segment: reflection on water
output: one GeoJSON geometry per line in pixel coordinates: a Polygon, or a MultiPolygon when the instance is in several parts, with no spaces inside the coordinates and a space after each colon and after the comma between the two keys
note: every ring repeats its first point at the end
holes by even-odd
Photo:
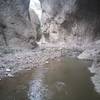
{"type": "Polygon", "coordinates": [[[76,59],[68,58],[63,58],[65,59],[61,59],[61,61],[50,61],[50,63],[44,66],[37,69],[25,72],[22,73],[17,75],[13,78],[6,78],[0,81],[0,100],[100,100],[100,95],[95,92],[94,87],[90,79],[91,75],[87,67],[88,65],[83,62],[76,59]]]}
{"type": "Polygon", "coordinates": [[[45,73],[44,75],[45,69],[44,68],[40,68],[36,70],[33,74],[34,79],[29,82],[29,87],[30,85],[29,89],[28,96],[30,100],[45,100],[45,98],[44,98],[47,93],[46,83],[44,86],[43,80],[45,77],[44,78],[45,73]]]}

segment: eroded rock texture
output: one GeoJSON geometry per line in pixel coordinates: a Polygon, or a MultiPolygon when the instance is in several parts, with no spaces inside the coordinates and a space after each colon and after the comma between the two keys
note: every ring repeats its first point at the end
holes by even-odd
{"type": "MultiPolygon", "coordinates": [[[[33,45],[36,45],[35,41],[37,38],[37,32],[35,27],[37,27],[37,24],[33,23],[31,22],[32,16],[30,19],[30,15],[32,11],[31,10],[29,14],[29,6],[30,0],[0,0],[0,46],[4,46],[4,45],[12,47],[22,47],[31,48],[35,46],[33,45]]],[[[36,16],[35,13],[34,16],[36,16]]],[[[35,20],[37,20],[36,18],[35,20]]]]}
{"type": "Polygon", "coordinates": [[[42,16],[43,32],[47,40],[51,42],[65,41],[66,43],[66,45],[77,48],[83,49],[85,48],[92,42],[100,39],[100,5],[100,1],[98,0],[40,0],[41,2],[42,8],[42,12],[43,12],[42,16]]]}

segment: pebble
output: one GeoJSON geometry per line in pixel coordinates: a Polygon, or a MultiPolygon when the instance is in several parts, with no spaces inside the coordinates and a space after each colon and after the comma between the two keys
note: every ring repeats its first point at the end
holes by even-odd
{"type": "Polygon", "coordinates": [[[50,62],[47,61],[44,63],[48,64],[50,62]]]}
{"type": "Polygon", "coordinates": [[[6,69],[7,73],[8,72],[12,71],[10,69],[6,69]]]}
{"type": "Polygon", "coordinates": [[[9,77],[13,77],[13,75],[9,73],[8,76],[9,77]]]}

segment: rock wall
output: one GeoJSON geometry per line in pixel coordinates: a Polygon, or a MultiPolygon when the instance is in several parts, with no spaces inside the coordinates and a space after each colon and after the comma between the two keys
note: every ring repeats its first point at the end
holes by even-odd
{"type": "Polygon", "coordinates": [[[62,41],[66,42],[66,45],[72,47],[78,48],[81,49],[85,49],[91,43],[95,41],[100,39],[100,28],[99,30],[100,22],[100,1],[98,0],[40,0],[42,9],[42,23],[43,25],[42,29],[45,37],[47,41],[51,42],[55,42],[62,41]]]}
{"type": "MultiPolygon", "coordinates": [[[[0,46],[18,47],[33,48],[36,44],[35,42],[37,38],[37,32],[35,27],[38,25],[36,24],[31,22],[32,16],[30,19],[30,15],[32,11],[30,13],[29,10],[29,6],[30,0],[0,0],[0,46]]],[[[35,13],[34,16],[36,16],[35,13]]]]}

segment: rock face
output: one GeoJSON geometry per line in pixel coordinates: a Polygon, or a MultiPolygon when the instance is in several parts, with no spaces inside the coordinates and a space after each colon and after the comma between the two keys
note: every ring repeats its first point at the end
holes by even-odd
{"type": "Polygon", "coordinates": [[[42,13],[43,11],[42,18],[43,30],[44,36],[45,36],[47,41],[54,42],[62,41],[66,42],[66,45],[77,48],[83,49],[85,48],[92,42],[100,39],[100,28],[99,30],[100,22],[100,1],[98,0],[40,0],[42,7],[42,13]]]}
{"type": "Polygon", "coordinates": [[[4,46],[5,45],[11,47],[23,47],[30,48],[35,47],[33,46],[37,44],[35,42],[37,38],[37,32],[35,27],[37,27],[37,23],[35,26],[35,23],[31,23],[32,16],[30,19],[30,15],[32,11],[29,14],[29,6],[30,0],[0,0],[0,46],[4,46]]]}

